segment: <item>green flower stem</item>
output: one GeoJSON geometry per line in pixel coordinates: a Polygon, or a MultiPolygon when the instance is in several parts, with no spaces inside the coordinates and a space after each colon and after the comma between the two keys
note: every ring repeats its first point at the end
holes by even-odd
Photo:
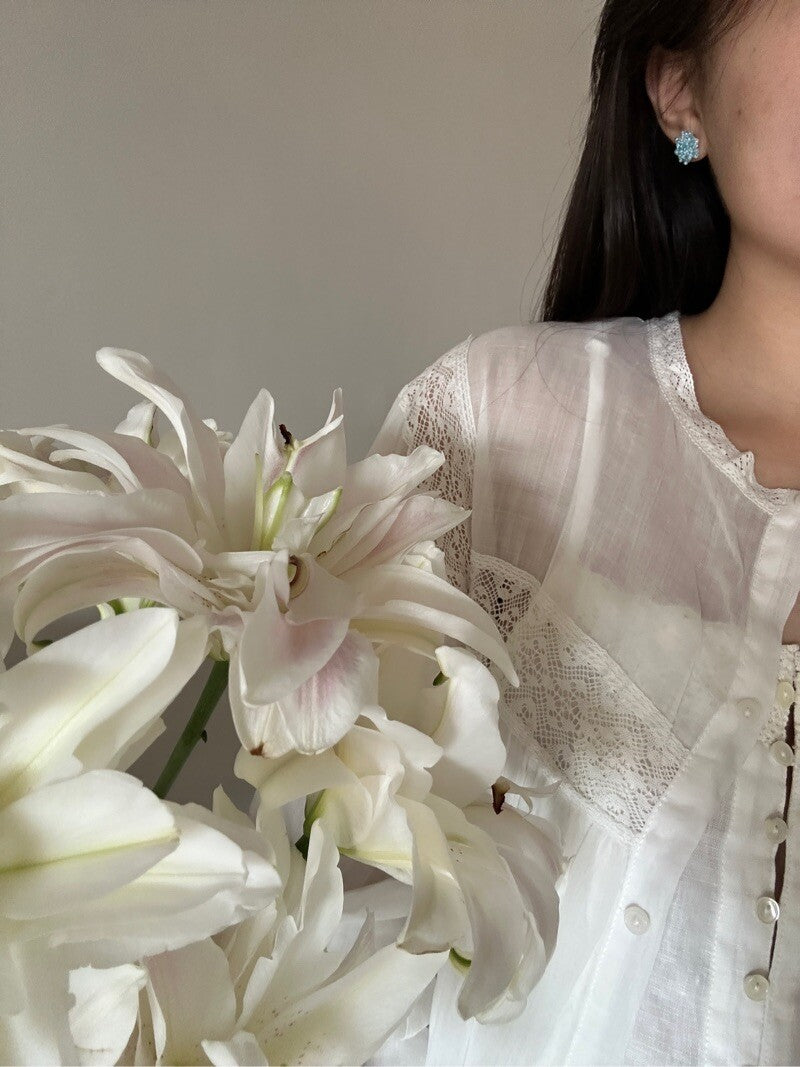
{"type": "Polygon", "coordinates": [[[227,687],[229,670],[229,660],[215,662],[193,712],[187,724],[177,742],[153,790],[159,798],[164,799],[176,779],[192,750],[200,738],[220,698],[227,687]]]}

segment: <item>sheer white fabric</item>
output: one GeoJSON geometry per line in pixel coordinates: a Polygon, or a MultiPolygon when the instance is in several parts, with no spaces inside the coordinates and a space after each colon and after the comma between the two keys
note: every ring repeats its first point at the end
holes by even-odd
{"type": "Polygon", "coordinates": [[[562,886],[559,937],[555,952],[522,1017],[499,1026],[464,1023],[453,1008],[458,976],[446,968],[435,981],[427,1045],[418,1024],[401,1027],[373,1062],[540,1064],[771,1064],[800,1062],[800,810],[800,789],[789,790],[794,734],[785,735],[800,659],[798,646],[781,645],[783,627],[800,589],[800,491],[765,487],[755,478],[753,453],[740,451],[698,406],[676,312],[658,319],[623,318],[585,324],[553,323],[495,329],[457,344],[401,389],[371,449],[404,452],[423,442],[442,450],[448,460],[425,486],[472,510],[467,522],[441,539],[449,576],[496,618],[522,681],[516,690],[497,673],[509,776],[532,785],[558,774],[560,789],[536,802],[535,812],[557,821],[571,865],[562,886]],[[777,899],[775,835],[784,815],[786,871],[777,899]],[[780,918],[767,922],[761,897],[772,899],[780,918]]]}

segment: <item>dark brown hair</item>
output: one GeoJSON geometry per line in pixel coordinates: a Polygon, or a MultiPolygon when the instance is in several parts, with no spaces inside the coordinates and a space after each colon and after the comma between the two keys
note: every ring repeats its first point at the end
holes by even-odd
{"type": "Polygon", "coordinates": [[[655,46],[684,53],[702,67],[705,54],[750,8],[754,0],[606,0],[600,17],[591,70],[591,103],[583,147],[538,316],[543,321],[584,322],[620,316],[658,317],[676,309],[688,315],[707,309],[720,290],[730,243],[730,223],[707,158],[682,167],[674,156],[674,147],[659,126],[646,89],[645,74],[649,54],[655,46]]]}

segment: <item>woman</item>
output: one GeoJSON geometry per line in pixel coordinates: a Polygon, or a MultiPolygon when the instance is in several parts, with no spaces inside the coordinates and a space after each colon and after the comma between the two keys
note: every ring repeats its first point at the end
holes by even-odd
{"type": "Polygon", "coordinates": [[[800,790],[792,788],[795,689],[800,677],[800,175],[800,3],[788,0],[606,0],[594,54],[592,107],[583,151],[539,321],[496,329],[458,344],[402,389],[372,448],[402,452],[425,441],[448,457],[430,485],[473,511],[466,523],[442,537],[450,577],[494,614],[523,682],[500,689],[510,777],[536,786],[559,774],[560,788],[533,808],[558,823],[571,864],[562,887],[558,945],[522,1016],[496,1027],[460,1021],[453,1005],[457,976],[444,969],[437,978],[427,1045],[427,1063],[568,1064],[800,1063],[800,790]]]}

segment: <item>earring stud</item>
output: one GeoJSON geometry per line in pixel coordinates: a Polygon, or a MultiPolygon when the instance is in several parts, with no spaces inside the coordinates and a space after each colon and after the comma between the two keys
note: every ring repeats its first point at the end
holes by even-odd
{"type": "Polygon", "coordinates": [[[699,157],[699,140],[693,133],[687,130],[682,130],[680,136],[675,139],[675,153],[681,163],[687,165],[699,157]]]}

